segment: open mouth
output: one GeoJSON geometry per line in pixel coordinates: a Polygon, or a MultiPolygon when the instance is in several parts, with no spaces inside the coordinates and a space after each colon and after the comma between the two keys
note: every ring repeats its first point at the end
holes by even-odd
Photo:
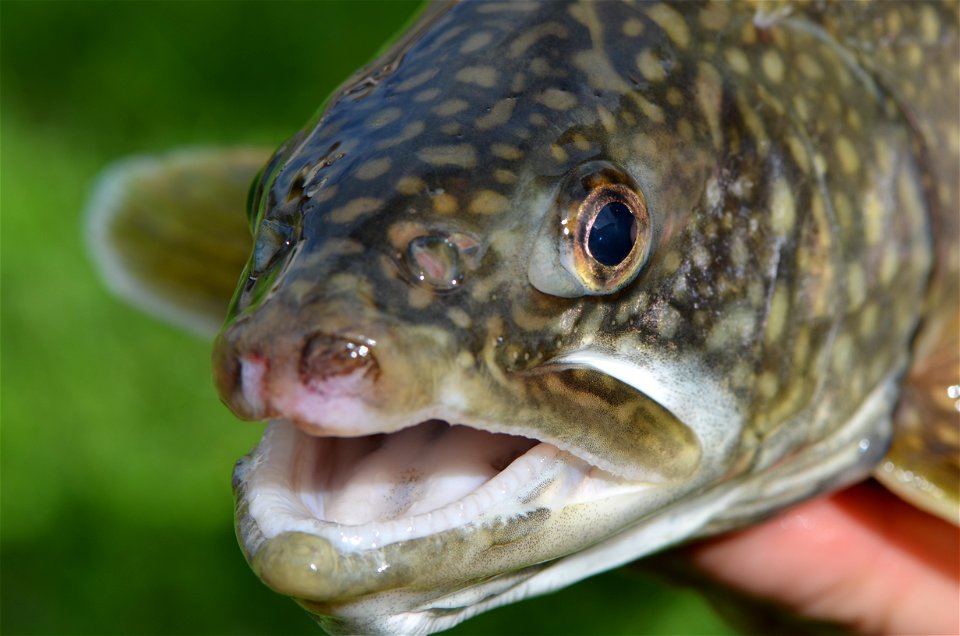
{"type": "Polygon", "coordinates": [[[398,541],[409,540],[477,522],[494,511],[502,515],[517,514],[533,493],[562,476],[571,487],[591,478],[606,481],[618,479],[545,442],[514,435],[495,433],[434,419],[388,434],[377,434],[360,437],[321,437],[309,435],[287,420],[271,421],[256,452],[238,467],[238,479],[244,481],[250,513],[266,540],[283,532],[304,532],[325,537],[344,550],[374,548],[398,541]]]}

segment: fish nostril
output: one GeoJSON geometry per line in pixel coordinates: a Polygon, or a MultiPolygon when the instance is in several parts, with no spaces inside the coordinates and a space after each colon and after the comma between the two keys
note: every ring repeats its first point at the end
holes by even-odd
{"type": "Polygon", "coordinates": [[[300,373],[304,383],[309,384],[361,372],[365,375],[378,369],[378,365],[370,345],[324,334],[316,334],[308,339],[304,347],[300,363],[300,373]]]}
{"type": "Polygon", "coordinates": [[[458,252],[457,246],[446,237],[442,236],[429,235],[415,238],[409,243],[406,255],[406,263],[412,277],[417,281],[440,291],[444,291],[454,289],[461,285],[463,280],[463,273],[458,252]]]}

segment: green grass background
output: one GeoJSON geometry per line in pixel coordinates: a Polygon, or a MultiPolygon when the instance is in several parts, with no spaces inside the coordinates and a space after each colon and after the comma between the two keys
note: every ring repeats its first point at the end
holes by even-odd
{"type": "MultiPolygon", "coordinates": [[[[97,174],[106,164],[125,155],[180,147],[243,143],[278,144],[307,120],[329,91],[364,62],[396,31],[416,8],[416,3],[332,2],[0,2],[0,225],[0,387],[2,517],[0,631],[5,634],[316,634],[318,628],[292,602],[265,589],[246,566],[232,534],[231,464],[254,444],[262,427],[236,421],[218,402],[209,376],[209,344],[135,311],[103,290],[84,251],[82,211],[97,174]]],[[[667,587],[637,572],[608,573],[561,592],[489,613],[458,628],[457,633],[549,634],[730,633],[693,592],[667,587]]]]}

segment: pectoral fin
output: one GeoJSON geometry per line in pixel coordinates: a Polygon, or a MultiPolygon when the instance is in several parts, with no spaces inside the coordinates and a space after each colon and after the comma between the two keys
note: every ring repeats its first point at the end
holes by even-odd
{"type": "Polygon", "coordinates": [[[908,372],[895,415],[895,433],[892,446],[887,456],[877,469],[875,475],[888,488],[914,505],[960,526],[960,414],[958,410],[960,386],[960,313],[953,311],[934,316],[924,324],[915,345],[915,362],[908,372]]]}
{"type": "Polygon", "coordinates": [[[204,336],[216,334],[243,267],[250,254],[252,241],[244,210],[250,182],[271,155],[271,148],[241,148],[184,150],[163,155],[131,157],[109,167],[100,178],[89,205],[87,219],[88,246],[106,282],[113,291],[140,308],[204,336]]]}

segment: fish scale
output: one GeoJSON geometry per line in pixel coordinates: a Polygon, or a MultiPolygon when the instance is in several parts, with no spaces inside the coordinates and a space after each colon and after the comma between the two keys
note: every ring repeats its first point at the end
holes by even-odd
{"type": "MultiPolygon", "coordinates": [[[[274,420],[260,446],[236,470],[238,533],[252,566],[270,587],[295,597],[332,632],[420,633],[445,628],[487,608],[551,589],[674,543],[754,521],[795,501],[866,477],[895,439],[877,474],[895,491],[956,523],[958,415],[947,387],[960,383],[957,361],[960,137],[960,48],[956,2],[903,4],[469,2],[432,4],[397,43],[340,88],[306,127],[277,150],[255,181],[247,209],[254,245],[215,348],[215,374],[223,400],[241,417],[274,420]],[[416,444],[391,444],[391,465],[443,466],[416,478],[430,485],[432,511],[403,516],[411,501],[388,503],[407,478],[391,469],[361,471],[365,479],[384,479],[386,505],[347,525],[322,517],[325,482],[308,471],[339,436],[378,439],[401,432],[416,444]],[[602,209],[618,213],[619,250],[596,260],[589,239],[602,209]],[[482,465],[486,452],[495,468],[468,496],[452,486],[456,465],[482,465]],[[452,423],[480,429],[469,444],[452,444],[452,423]]],[[[136,214],[120,200],[102,203],[111,224],[136,214]]],[[[110,249],[152,249],[126,235],[110,249]]]]}

